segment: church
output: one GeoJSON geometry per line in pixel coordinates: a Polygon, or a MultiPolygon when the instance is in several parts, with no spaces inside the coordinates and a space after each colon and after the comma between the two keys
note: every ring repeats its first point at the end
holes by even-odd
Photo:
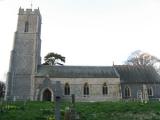
{"type": "Polygon", "coordinates": [[[41,24],[42,18],[39,9],[25,9],[19,8],[17,27],[14,37],[13,48],[11,52],[9,70],[7,76],[7,84],[5,98],[7,100],[20,100],[49,101],[53,101],[57,98],[64,100],[70,100],[73,93],[77,101],[115,101],[123,99],[139,99],[143,98],[152,99],[156,99],[160,98],[160,76],[152,66],[137,66],[123,65],[101,66],[57,66],[41,65],[41,24]]]}

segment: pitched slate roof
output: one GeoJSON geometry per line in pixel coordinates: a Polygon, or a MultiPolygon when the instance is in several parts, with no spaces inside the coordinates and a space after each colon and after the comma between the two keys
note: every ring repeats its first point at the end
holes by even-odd
{"type": "Polygon", "coordinates": [[[160,83],[160,77],[158,73],[156,71],[152,66],[142,66],[138,65],[140,66],[123,65],[116,65],[114,66],[118,73],[119,73],[120,77],[121,83],[160,83]]]}
{"type": "Polygon", "coordinates": [[[42,65],[38,66],[38,68],[36,76],[42,77],[48,75],[51,77],[62,78],[118,78],[119,76],[119,75],[116,71],[114,67],[110,66],[51,66],[45,65],[42,65]]]}

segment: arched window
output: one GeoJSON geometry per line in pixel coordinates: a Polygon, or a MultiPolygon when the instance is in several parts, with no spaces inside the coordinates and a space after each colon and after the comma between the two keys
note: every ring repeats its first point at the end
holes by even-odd
{"type": "Polygon", "coordinates": [[[28,32],[29,28],[29,24],[27,20],[25,23],[25,27],[24,32],[28,32]]]}
{"type": "Polygon", "coordinates": [[[124,93],[125,95],[125,97],[130,97],[131,95],[131,91],[129,87],[125,87],[124,93]]]}
{"type": "Polygon", "coordinates": [[[89,88],[88,83],[85,83],[84,86],[84,95],[89,95],[89,88]]]}
{"type": "Polygon", "coordinates": [[[150,86],[150,88],[147,88],[148,97],[149,96],[153,96],[153,90],[150,86]]]}
{"type": "Polygon", "coordinates": [[[66,95],[70,95],[70,87],[68,83],[66,83],[64,89],[64,94],[66,95]]]}
{"type": "Polygon", "coordinates": [[[103,86],[102,90],[103,89],[102,91],[103,95],[107,95],[108,93],[108,87],[106,83],[104,83],[103,86]]]}

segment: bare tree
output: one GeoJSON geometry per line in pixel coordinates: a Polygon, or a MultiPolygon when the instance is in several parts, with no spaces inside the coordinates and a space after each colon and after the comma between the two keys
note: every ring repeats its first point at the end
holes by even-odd
{"type": "Polygon", "coordinates": [[[140,51],[141,50],[137,50],[132,53],[131,54],[128,58],[126,62],[125,60],[125,64],[132,65],[149,65],[154,66],[156,63],[160,63],[160,59],[148,53],[140,51]]]}
{"type": "Polygon", "coordinates": [[[0,98],[3,98],[5,93],[5,83],[0,81],[0,98]]]}

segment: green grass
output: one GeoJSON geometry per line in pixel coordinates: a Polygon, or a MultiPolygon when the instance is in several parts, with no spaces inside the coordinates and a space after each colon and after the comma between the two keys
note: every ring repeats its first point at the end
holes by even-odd
{"type": "Polygon", "coordinates": [[[48,117],[52,115],[53,115],[54,112],[53,107],[54,106],[53,103],[49,102],[25,102],[27,103],[21,102],[17,102],[15,103],[3,103],[3,105],[1,105],[1,109],[2,109],[0,113],[0,120],[42,120],[40,119],[45,120],[47,120],[48,117]]]}
{"type": "MultiPolygon", "coordinates": [[[[146,104],[145,103],[135,102],[96,102],[92,103],[86,102],[79,102],[75,104],[76,108],[76,109],[80,116],[81,120],[160,120],[160,102],[150,102],[146,104]]],[[[13,103],[0,103],[0,120],[54,120],[54,103],[50,102],[17,102],[13,103]]],[[[64,111],[65,107],[69,106],[71,104],[67,102],[62,102],[61,105],[62,116],[62,120],[63,120],[64,111]]]]}
{"type": "Polygon", "coordinates": [[[79,112],[82,119],[85,120],[160,120],[160,103],[156,102],[152,102],[145,104],[144,104],[137,102],[97,102],[95,103],[77,103],[76,107],[79,112]]]}

